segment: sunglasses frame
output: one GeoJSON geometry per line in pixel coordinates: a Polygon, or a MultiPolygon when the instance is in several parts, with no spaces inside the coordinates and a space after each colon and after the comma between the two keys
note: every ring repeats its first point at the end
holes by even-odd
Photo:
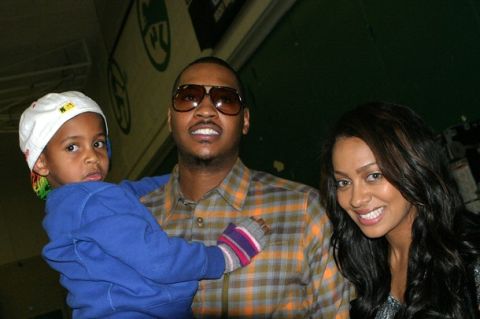
{"type": "Polygon", "coordinates": [[[204,100],[205,96],[209,96],[210,100],[215,107],[216,110],[225,115],[231,116],[235,116],[239,114],[244,107],[244,103],[242,97],[239,92],[239,91],[234,88],[225,86],[213,86],[209,85],[191,84],[182,84],[176,88],[172,97],[172,105],[173,109],[177,112],[189,112],[197,108],[201,103],[204,100]],[[239,110],[235,113],[226,113],[219,107],[215,104],[211,97],[210,93],[212,89],[225,89],[232,92],[236,94],[237,97],[240,104],[239,110]],[[176,97],[179,93],[180,90],[187,87],[201,87],[204,93],[197,106],[193,106],[192,108],[184,110],[177,109],[175,101],[176,97]]]}

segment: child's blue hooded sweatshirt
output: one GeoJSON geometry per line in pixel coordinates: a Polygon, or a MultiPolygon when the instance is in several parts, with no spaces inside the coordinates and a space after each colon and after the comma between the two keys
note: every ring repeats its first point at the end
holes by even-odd
{"type": "Polygon", "coordinates": [[[119,185],[102,182],[90,182],[70,184],[53,190],[47,197],[46,210],[43,226],[51,240],[43,249],[42,255],[50,266],[61,273],[60,282],[69,292],[66,303],[73,309],[73,318],[192,318],[191,303],[198,286],[198,279],[218,279],[224,274],[225,262],[221,251],[217,246],[207,247],[199,243],[189,243],[180,238],[168,237],[151,214],[140,202],[138,198],[155,189],[163,180],[147,178],[137,182],[127,182],[119,185]]]}

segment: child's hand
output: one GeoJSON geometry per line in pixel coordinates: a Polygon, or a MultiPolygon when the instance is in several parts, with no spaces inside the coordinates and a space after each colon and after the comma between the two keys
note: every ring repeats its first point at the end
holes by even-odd
{"type": "Polygon", "coordinates": [[[225,272],[230,272],[247,265],[251,262],[251,259],[261,251],[266,245],[266,236],[271,231],[269,227],[262,218],[256,219],[251,217],[241,221],[238,226],[232,223],[231,222],[218,239],[217,243],[224,254],[226,265],[225,272]]]}
{"type": "Polygon", "coordinates": [[[254,217],[250,217],[250,218],[258,223],[263,231],[264,231],[265,235],[267,235],[271,233],[271,229],[270,228],[265,222],[262,218],[258,218],[258,219],[254,217]]]}

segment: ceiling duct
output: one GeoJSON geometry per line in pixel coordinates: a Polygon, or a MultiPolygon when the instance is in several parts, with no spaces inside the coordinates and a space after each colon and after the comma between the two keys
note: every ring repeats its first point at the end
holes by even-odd
{"type": "Polygon", "coordinates": [[[91,63],[89,52],[85,41],[78,41],[28,58],[0,69],[0,133],[17,131],[19,118],[24,109],[35,99],[49,92],[60,92],[70,90],[84,90],[91,63]]]}

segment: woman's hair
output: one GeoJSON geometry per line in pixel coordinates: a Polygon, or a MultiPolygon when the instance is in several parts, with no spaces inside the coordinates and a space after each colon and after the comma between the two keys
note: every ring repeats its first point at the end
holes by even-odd
{"type": "Polygon", "coordinates": [[[384,237],[373,239],[366,237],[337,202],[332,160],[332,150],[337,139],[343,137],[359,137],[369,146],[383,175],[402,194],[405,199],[416,207],[417,214],[412,227],[412,242],[410,247],[405,298],[405,305],[395,318],[479,318],[479,313],[475,295],[475,284],[470,266],[479,253],[479,232],[478,215],[465,211],[455,183],[450,174],[445,153],[432,131],[417,114],[407,107],[383,102],[371,102],[357,107],[343,115],[334,127],[323,148],[320,188],[323,203],[334,226],[332,241],[336,261],[341,271],[356,287],[358,298],[352,303],[351,318],[372,318],[389,295],[391,279],[388,257],[388,243],[384,237]]]}

